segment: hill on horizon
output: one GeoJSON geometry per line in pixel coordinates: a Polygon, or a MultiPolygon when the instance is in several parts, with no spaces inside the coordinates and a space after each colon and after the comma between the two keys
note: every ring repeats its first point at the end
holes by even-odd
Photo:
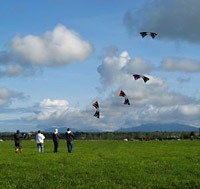
{"type": "MultiPolygon", "coordinates": [[[[149,124],[145,124],[138,126],[125,128],[121,128],[117,130],[113,131],[114,132],[154,132],[158,131],[163,132],[192,132],[190,131],[198,132],[199,130],[199,128],[188,125],[175,123],[165,123],[167,124],[159,123],[151,123],[149,124]]],[[[76,128],[72,128],[70,129],[74,132],[107,132],[105,131],[96,129],[89,127],[87,128],[78,129],[76,128]]],[[[67,128],[68,127],[58,127],[59,132],[61,133],[65,133],[67,128]]],[[[52,128],[47,128],[43,131],[49,132],[53,132],[55,128],[56,127],[50,127],[52,128]]]]}
{"type": "Polygon", "coordinates": [[[150,124],[144,124],[139,126],[127,128],[121,128],[116,131],[119,132],[153,132],[157,131],[168,132],[189,132],[193,131],[198,132],[199,130],[199,128],[188,125],[181,124],[175,123],[170,123],[162,124],[156,123],[152,123],[150,124]]]}

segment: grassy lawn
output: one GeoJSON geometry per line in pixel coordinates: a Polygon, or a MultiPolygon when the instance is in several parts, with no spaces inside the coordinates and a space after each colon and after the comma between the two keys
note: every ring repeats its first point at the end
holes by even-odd
{"type": "Polygon", "coordinates": [[[53,153],[53,146],[52,141],[46,141],[45,146],[45,152],[40,155],[37,151],[36,145],[34,141],[23,141],[24,151],[20,154],[14,153],[14,141],[0,142],[0,188],[5,189],[32,189],[77,189],[75,188],[89,189],[93,188],[98,189],[127,189],[131,188],[144,189],[169,189],[171,188],[190,189],[200,188],[200,140],[190,141],[131,141],[127,142],[123,141],[74,141],[75,148],[73,153],[68,154],[65,141],[60,141],[59,153],[53,153]]]}

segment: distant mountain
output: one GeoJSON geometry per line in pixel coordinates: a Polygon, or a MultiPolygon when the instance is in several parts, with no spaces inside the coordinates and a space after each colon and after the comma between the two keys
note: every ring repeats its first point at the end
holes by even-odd
{"type": "Polygon", "coordinates": [[[160,124],[157,123],[153,124],[145,124],[140,126],[127,128],[121,128],[116,131],[117,132],[153,132],[157,131],[168,132],[184,132],[199,131],[199,128],[198,128],[188,125],[180,124],[176,123],[160,124]]]}
{"type": "MultiPolygon", "coordinates": [[[[158,131],[167,132],[192,132],[190,131],[198,132],[199,130],[200,129],[189,125],[180,124],[176,123],[170,123],[166,124],[158,123],[153,123],[149,124],[145,124],[135,127],[125,128],[121,128],[113,132],[154,132],[158,131]]],[[[78,129],[69,127],[74,132],[104,132],[104,131],[94,128],[89,127],[85,128],[78,129]]],[[[61,133],[65,133],[67,129],[67,127],[58,127],[59,132],[61,133]]],[[[55,128],[56,127],[45,128],[44,132],[53,132],[55,128]]]]}

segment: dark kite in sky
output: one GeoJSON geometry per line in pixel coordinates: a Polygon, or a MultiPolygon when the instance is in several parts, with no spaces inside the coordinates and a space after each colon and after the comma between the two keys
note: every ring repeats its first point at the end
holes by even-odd
{"type": "Polygon", "coordinates": [[[148,35],[149,35],[154,39],[157,35],[157,33],[151,32],[140,32],[140,34],[143,38],[148,35]]]}
{"type": "Polygon", "coordinates": [[[143,79],[145,83],[149,80],[149,78],[143,75],[135,74],[133,76],[135,80],[137,80],[141,78],[143,79]]]}
{"type": "Polygon", "coordinates": [[[124,91],[121,90],[119,94],[119,96],[121,96],[125,98],[124,104],[126,104],[130,105],[129,99],[127,97],[124,91]]]}
{"type": "Polygon", "coordinates": [[[96,101],[92,104],[96,109],[96,111],[94,115],[95,117],[99,118],[100,116],[99,106],[98,101],[96,101]]]}

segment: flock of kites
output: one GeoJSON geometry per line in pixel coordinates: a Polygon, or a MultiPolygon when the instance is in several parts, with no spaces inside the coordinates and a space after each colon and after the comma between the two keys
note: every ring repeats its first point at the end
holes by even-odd
{"type": "MultiPolygon", "coordinates": [[[[100,112],[99,105],[98,101],[96,101],[92,104],[93,106],[96,110],[95,114],[94,115],[95,117],[100,118],[100,112]]],[[[130,105],[130,102],[126,94],[122,89],[119,93],[119,96],[124,97],[125,101],[124,99],[124,104],[130,105]]],[[[149,78],[143,75],[137,74],[133,74],[134,79],[137,80],[141,78],[143,79],[144,83],[146,83],[149,79],[149,78]]],[[[140,32],[140,34],[143,38],[148,35],[149,35],[154,39],[157,35],[156,33],[152,32],[140,32]]]]}

